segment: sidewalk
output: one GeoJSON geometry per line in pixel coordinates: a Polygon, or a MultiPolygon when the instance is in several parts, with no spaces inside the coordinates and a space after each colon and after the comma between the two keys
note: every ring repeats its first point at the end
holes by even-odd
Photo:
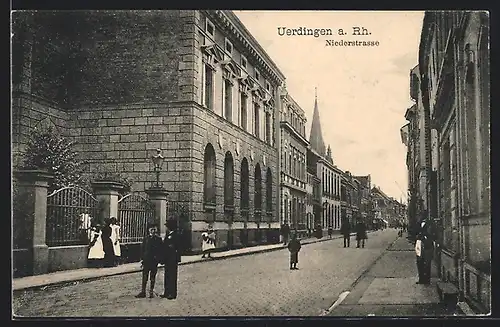
{"type": "MultiPolygon", "coordinates": [[[[85,268],[56,272],[40,275],[17,278],[12,280],[13,291],[25,290],[70,283],[81,281],[98,279],[104,277],[119,275],[137,272],[141,271],[139,262],[134,262],[120,265],[116,267],[104,268],[85,268]]],[[[276,244],[255,246],[220,252],[212,253],[212,259],[202,259],[200,255],[196,255],[182,256],[180,265],[190,264],[198,262],[218,260],[233,257],[266,252],[278,250],[286,248],[282,243],[276,244]]],[[[327,235],[320,239],[312,238],[302,239],[301,242],[304,245],[331,240],[343,237],[337,233],[330,239],[327,235]]]]}
{"type": "Polygon", "coordinates": [[[335,316],[424,316],[449,316],[455,314],[454,310],[447,309],[441,304],[437,293],[436,282],[438,281],[436,267],[432,264],[431,285],[424,285],[416,284],[418,277],[415,254],[413,246],[404,236],[398,238],[369,270],[355,283],[342,303],[333,310],[330,315],[335,316]]]}

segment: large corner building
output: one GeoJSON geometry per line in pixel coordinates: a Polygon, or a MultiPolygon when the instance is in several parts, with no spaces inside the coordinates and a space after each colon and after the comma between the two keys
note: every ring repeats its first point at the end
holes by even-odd
{"type": "Polygon", "coordinates": [[[28,132],[43,119],[49,119],[64,134],[75,139],[80,154],[86,165],[86,173],[92,174],[103,167],[112,172],[121,172],[134,180],[133,190],[145,190],[154,178],[151,157],[159,147],[166,159],[160,178],[169,193],[169,201],[183,203],[188,206],[188,214],[181,224],[188,233],[191,250],[198,250],[201,245],[201,232],[211,223],[217,232],[219,243],[229,246],[258,244],[279,239],[278,186],[280,181],[278,155],[280,87],[286,78],[233,12],[216,10],[173,10],[171,11],[15,12],[13,16],[13,148],[16,164],[25,147],[28,132]]]}

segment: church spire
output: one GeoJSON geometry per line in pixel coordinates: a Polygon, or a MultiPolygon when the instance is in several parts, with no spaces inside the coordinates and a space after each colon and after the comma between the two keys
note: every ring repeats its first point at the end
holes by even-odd
{"type": "Polygon", "coordinates": [[[319,115],[319,111],[317,97],[317,87],[315,87],[315,96],[313,116],[309,140],[312,149],[322,156],[325,156],[326,152],[326,149],[322,134],[320,117],[319,115]]]}

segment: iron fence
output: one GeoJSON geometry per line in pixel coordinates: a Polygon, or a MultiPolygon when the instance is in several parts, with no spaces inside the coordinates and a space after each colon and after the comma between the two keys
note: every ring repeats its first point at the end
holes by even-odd
{"type": "Polygon", "coordinates": [[[121,242],[122,244],[142,242],[143,237],[146,235],[147,223],[155,221],[155,210],[154,205],[148,198],[137,193],[131,193],[119,199],[118,204],[118,219],[121,229],[121,242]]]}
{"type": "Polygon", "coordinates": [[[92,194],[81,188],[74,186],[72,187],[65,187],[55,191],[47,196],[46,242],[48,246],[59,246],[80,245],[89,244],[88,233],[93,217],[98,217],[98,201],[92,194]]]}

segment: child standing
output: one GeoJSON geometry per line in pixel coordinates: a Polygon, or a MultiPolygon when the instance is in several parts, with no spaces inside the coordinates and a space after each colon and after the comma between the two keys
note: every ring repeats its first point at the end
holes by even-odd
{"type": "Polygon", "coordinates": [[[211,253],[215,248],[215,237],[216,239],[215,233],[212,228],[213,227],[209,227],[207,232],[202,233],[202,258],[205,258],[205,255],[207,255],[209,259],[211,257],[211,253]]]}
{"type": "Polygon", "coordinates": [[[154,298],[154,290],[155,282],[158,266],[161,260],[162,254],[162,247],[163,243],[161,238],[158,234],[158,227],[155,223],[148,224],[148,235],[144,237],[142,244],[141,260],[142,274],[142,283],[141,292],[135,297],[140,298],[146,298],[146,288],[149,276],[150,282],[149,298],[154,298]]]}
{"type": "Polygon", "coordinates": [[[90,238],[89,236],[90,242],[89,246],[88,261],[90,266],[101,266],[97,263],[102,263],[102,259],[104,258],[104,253],[101,235],[100,226],[99,224],[94,224],[90,229],[90,238]]]}
{"type": "Polygon", "coordinates": [[[301,244],[299,240],[297,239],[297,235],[293,234],[292,238],[289,243],[288,245],[288,249],[290,253],[290,270],[297,270],[298,258],[298,254],[301,248],[301,244]]]}

